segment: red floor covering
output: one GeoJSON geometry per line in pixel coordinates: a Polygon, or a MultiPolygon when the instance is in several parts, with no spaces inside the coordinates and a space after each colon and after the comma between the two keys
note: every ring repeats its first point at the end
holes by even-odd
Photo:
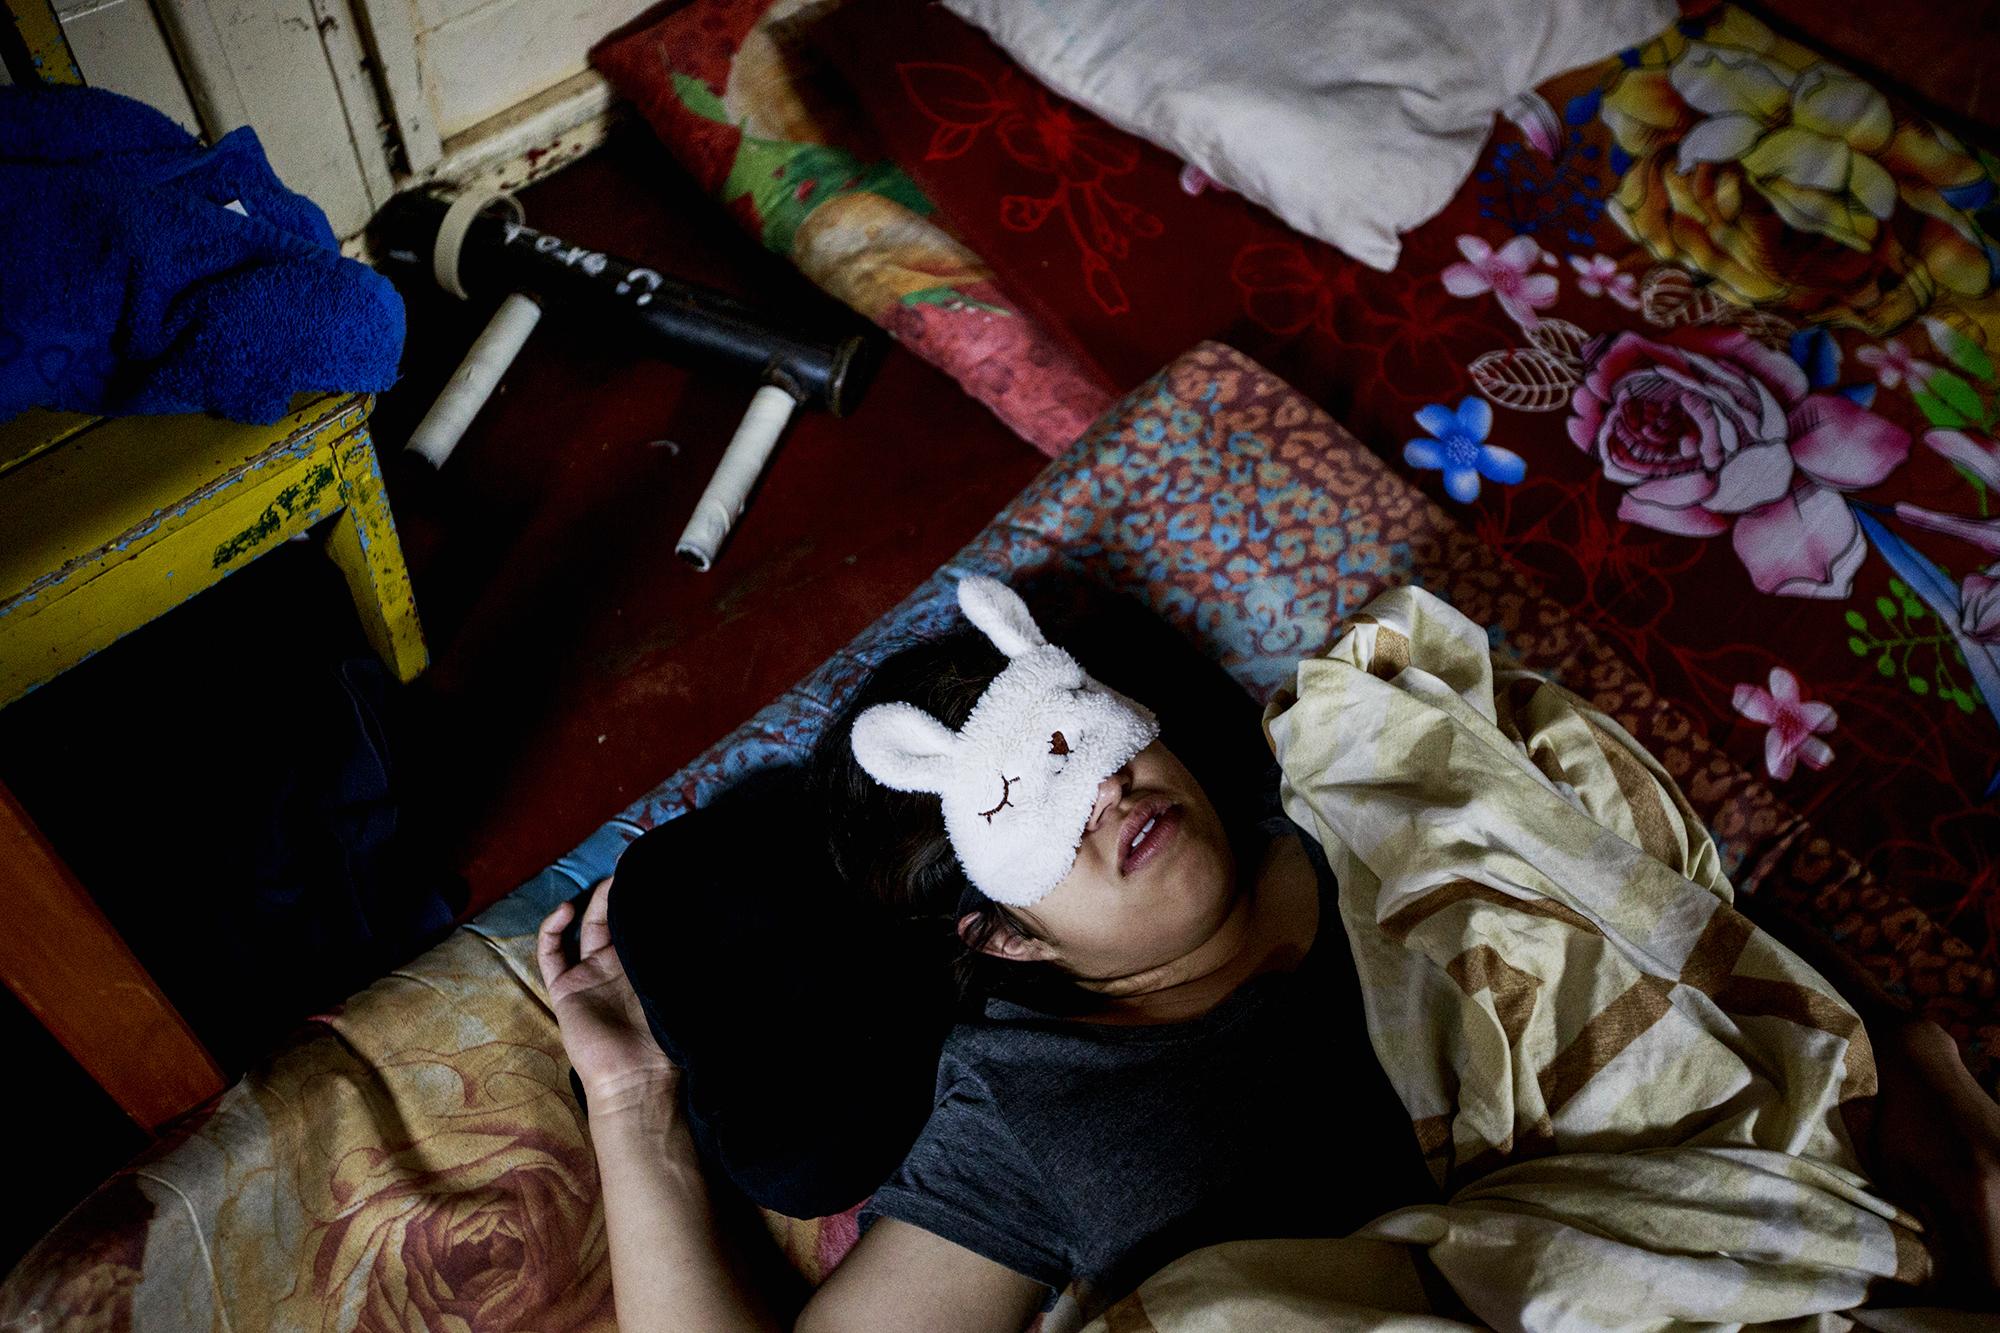
{"type": "MultiPolygon", "coordinates": [[[[713,571],[701,574],[673,556],[673,544],[748,398],[750,384],[686,371],[561,327],[553,316],[446,468],[432,480],[399,466],[396,503],[436,661],[425,687],[440,711],[440,799],[432,817],[479,906],[506,892],[796,680],[902,596],[973,534],[1044,462],[927,364],[893,349],[862,405],[847,419],[801,415],[713,571]]],[[[530,225],[734,292],[823,328],[846,314],[727,224],[651,140],[633,135],[525,193],[530,225]]],[[[412,301],[412,351],[397,401],[377,414],[385,446],[402,438],[411,401],[424,402],[464,344],[463,313],[412,301]]]]}
{"type": "MultiPolygon", "coordinates": [[[[401,700],[412,726],[399,738],[409,789],[401,818],[435,865],[464,879],[473,913],[514,887],[742,720],[890,606],[982,526],[1044,463],[937,371],[893,347],[863,404],[847,419],[801,415],[713,571],[701,574],[673,556],[674,542],[752,390],[748,382],[680,369],[552,312],[444,470],[434,474],[399,448],[469,342],[484,312],[401,279],[411,308],[403,381],[379,403],[374,424],[434,666],[401,700]]],[[[265,651],[290,671],[315,654],[353,650],[359,636],[340,585],[309,545],[274,554],[0,715],[0,772],[89,885],[107,853],[106,821],[175,778],[176,756],[210,727],[233,728],[254,744],[294,744],[288,721],[263,707],[229,708],[230,690],[266,689],[265,651]]],[[[737,294],[821,329],[852,318],[737,230],[648,136],[625,130],[601,151],[525,191],[529,224],[737,294]]],[[[159,879],[96,886],[136,949],[234,1072],[250,1057],[228,1016],[257,1010],[257,998],[205,963],[201,941],[174,927],[225,900],[229,887],[200,882],[203,848],[255,835],[232,809],[195,803],[184,834],[157,848],[159,879]]],[[[0,1023],[50,1174],[18,1199],[0,1239],[2,1268],[85,1189],[143,1141],[8,996],[0,1023]]],[[[305,1016],[260,1014],[267,1027],[305,1016]]]]}

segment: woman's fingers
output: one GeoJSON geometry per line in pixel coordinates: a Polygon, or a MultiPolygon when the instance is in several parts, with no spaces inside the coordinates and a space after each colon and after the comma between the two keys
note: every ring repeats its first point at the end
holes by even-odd
{"type": "Polygon", "coordinates": [[[565,901],[557,906],[540,924],[537,945],[537,962],[546,987],[552,988],[557,980],[568,968],[562,945],[562,935],[573,913],[572,903],[565,901]]]}
{"type": "Polygon", "coordinates": [[[609,947],[611,942],[608,924],[608,896],[614,878],[608,877],[597,885],[585,910],[579,937],[579,956],[587,957],[609,947]]]}

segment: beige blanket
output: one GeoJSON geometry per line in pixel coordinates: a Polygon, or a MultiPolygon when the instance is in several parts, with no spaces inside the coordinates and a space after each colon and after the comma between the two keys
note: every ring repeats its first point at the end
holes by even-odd
{"type": "Polygon", "coordinates": [[[1167,1268],[1097,1322],[1106,1333],[1367,1328],[1667,1329],[1760,1324],[1840,1329],[1892,1283],[1924,1280],[1931,1264],[1915,1220],[1869,1190],[1844,1119],[1875,1088],[1874,1058],[1857,1016],[1816,972],[1737,912],[1711,840],[1669,777],[1616,723],[1561,687],[1493,663],[1484,631],[1428,592],[1404,587],[1375,600],[1266,713],[1288,813],[1321,840],[1340,882],[1340,914],[1360,972],[1373,1048],[1401,1097],[1447,1203],[1401,1208],[1342,1241],[1245,1241],[1195,1253],[1167,1268]]]}

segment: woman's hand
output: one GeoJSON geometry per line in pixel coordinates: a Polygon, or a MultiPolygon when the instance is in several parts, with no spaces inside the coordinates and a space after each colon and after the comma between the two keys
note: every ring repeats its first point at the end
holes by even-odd
{"type": "Polygon", "coordinates": [[[566,961],[561,938],[575,911],[573,902],[562,903],[541,922],[538,938],[538,962],[571,1064],[584,1088],[593,1120],[612,1112],[672,1106],[680,1072],[660,1050],[611,941],[608,923],[608,897],[613,881],[607,878],[595,888],[581,922],[577,962],[566,961]]]}
{"type": "Polygon", "coordinates": [[[1888,1196],[1912,1204],[1932,1233],[1940,1259],[1939,1279],[1948,1289],[1989,1297],[2000,1285],[2000,1109],[1969,1074],[1950,1035],[1935,1023],[1907,1019],[1874,1035],[1879,1079],[1879,1096],[1873,1134],[1873,1165],[1888,1196]]]}

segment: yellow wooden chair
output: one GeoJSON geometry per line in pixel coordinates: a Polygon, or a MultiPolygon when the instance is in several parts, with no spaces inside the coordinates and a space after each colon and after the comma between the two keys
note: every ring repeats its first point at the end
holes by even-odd
{"type": "MultiPolygon", "coordinates": [[[[324,524],[324,548],[344,573],[369,642],[400,681],[412,680],[428,661],[411,588],[366,422],[372,401],[361,394],[302,397],[291,414],[272,426],[242,425],[200,415],[98,419],[33,411],[0,426],[0,706],[10,702],[298,534],[324,524]]],[[[0,871],[11,928],[0,934],[0,976],[134,1121],[151,1130],[221,1091],[221,1077],[209,1055],[10,794],[0,787],[0,871]]]]}
{"type": "MultiPolygon", "coordinates": [[[[323,523],[325,549],[344,573],[369,642],[400,681],[422,672],[428,657],[368,426],[368,396],[302,395],[289,415],[272,426],[241,425],[199,415],[100,419],[70,413],[32,412],[0,425],[0,706],[4,706],[282,543],[323,523]]],[[[0,933],[0,977],[128,1115],[150,1132],[222,1091],[222,1077],[210,1055],[11,793],[0,784],[0,879],[10,926],[0,933]]],[[[0,0],[0,49],[17,79],[56,83],[83,82],[50,0],[0,0]]]]}

